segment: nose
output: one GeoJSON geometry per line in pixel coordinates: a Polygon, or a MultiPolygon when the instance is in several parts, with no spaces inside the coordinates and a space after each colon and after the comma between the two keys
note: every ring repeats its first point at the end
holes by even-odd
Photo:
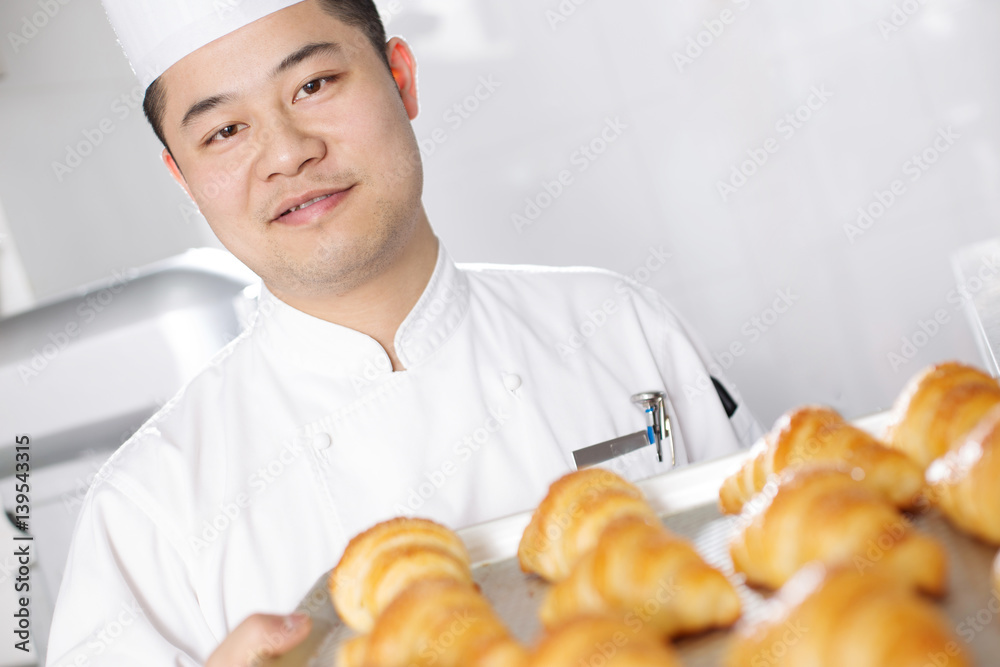
{"type": "Polygon", "coordinates": [[[256,163],[256,176],[262,180],[270,180],[278,175],[294,176],[300,173],[309,162],[322,160],[326,153],[325,142],[317,136],[296,125],[292,119],[279,118],[272,120],[265,126],[258,129],[257,138],[258,151],[256,163]]]}

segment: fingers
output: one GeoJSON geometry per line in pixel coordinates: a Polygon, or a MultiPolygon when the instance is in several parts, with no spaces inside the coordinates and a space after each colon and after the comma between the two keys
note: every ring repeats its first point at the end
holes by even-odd
{"type": "Polygon", "coordinates": [[[282,655],[290,651],[308,636],[311,626],[311,620],[307,615],[297,613],[288,616],[261,614],[256,614],[247,618],[226,637],[209,658],[204,667],[252,667],[260,664],[261,659],[282,655]]]}

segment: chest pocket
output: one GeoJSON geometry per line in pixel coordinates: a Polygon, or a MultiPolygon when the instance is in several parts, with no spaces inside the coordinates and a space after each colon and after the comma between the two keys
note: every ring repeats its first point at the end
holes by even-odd
{"type": "Polygon", "coordinates": [[[664,392],[655,391],[636,394],[631,397],[631,402],[644,411],[646,429],[573,451],[576,469],[598,466],[612,471],[630,480],[637,480],[668,471],[677,465],[673,428],[673,421],[667,408],[668,400],[664,392]]]}

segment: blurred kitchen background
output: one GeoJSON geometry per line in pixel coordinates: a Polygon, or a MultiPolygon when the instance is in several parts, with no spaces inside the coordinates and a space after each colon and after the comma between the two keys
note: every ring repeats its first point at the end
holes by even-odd
{"type": "MultiPolygon", "coordinates": [[[[407,37],[419,58],[422,111],[414,126],[424,152],[426,204],[433,226],[456,261],[605,266],[659,289],[692,322],[766,428],[782,411],[807,402],[827,403],[853,418],[887,409],[906,380],[927,363],[953,358],[984,365],[963,307],[976,292],[994,288],[1000,264],[977,267],[981,280],[959,291],[949,258],[961,248],[1000,235],[1000,5],[990,0],[848,0],[832,3],[791,0],[393,0],[380,3],[390,33],[407,37]],[[573,181],[560,189],[551,185],[565,169],[573,181]]],[[[96,0],[2,0],[0,15],[0,313],[10,316],[43,304],[68,303],[194,247],[220,247],[200,215],[160,164],[158,143],[140,111],[142,95],[96,0]]],[[[198,364],[192,362],[152,386],[130,386],[132,422],[118,423],[116,437],[88,444],[70,480],[85,479],[143,417],[165,401],[198,364]]],[[[68,386],[57,368],[69,355],[45,360],[51,389],[100,395],[111,381],[96,366],[68,386]]],[[[10,406],[6,392],[26,393],[36,378],[10,375],[0,405],[3,445],[31,429],[10,406]]],[[[44,334],[20,343],[29,356],[53,340],[44,334]]],[[[238,267],[224,271],[233,295],[241,290],[238,267]]],[[[216,336],[219,347],[238,329],[238,316],[216,336]]],[[[65,492],[52,501],[67,507],[65,492]]],[[[61,571],[47,579],[55,589],[61,571]]]]}

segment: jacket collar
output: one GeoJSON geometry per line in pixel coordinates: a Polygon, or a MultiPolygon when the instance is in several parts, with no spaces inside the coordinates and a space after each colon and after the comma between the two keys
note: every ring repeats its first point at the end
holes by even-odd
{"type": "MultiPolygon", "coordinates": [[[[290,363],[331,375],[364,377],[367,381],[391,372],[391,363],[387,354],[378,342],[364,333],[317,318],[290,306],[271,293],[261,281],[257,311],[251,323],[252,334],[265,346],[290,363]]],[[[422,294],[395,334],[394,343],[397,355],[403,367],[409,370],[424,363],[449,340],[464,318],[469,306],[469,284],[467,275],[458,269],[439,240],[435,268],[422,294]]]]}

